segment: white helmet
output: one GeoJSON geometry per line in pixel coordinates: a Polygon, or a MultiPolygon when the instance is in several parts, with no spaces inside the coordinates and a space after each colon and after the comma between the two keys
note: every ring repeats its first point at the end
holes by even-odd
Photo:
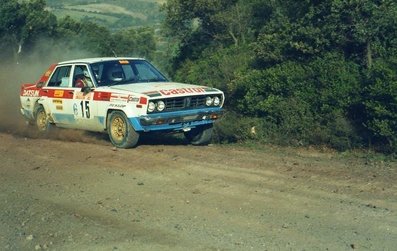
{"type": "Polygon", "coordinates": [[[89,73],[87,70],[84,70],[83,73],[86,78],[90,78],[89,73]]]}
{"type": "Polygon", "coordinates": [[[123,79],[123,69],[119,66],[114,66],[108,70],[107,75],[108,79],[112,81],[122,81],[123,79]]]}

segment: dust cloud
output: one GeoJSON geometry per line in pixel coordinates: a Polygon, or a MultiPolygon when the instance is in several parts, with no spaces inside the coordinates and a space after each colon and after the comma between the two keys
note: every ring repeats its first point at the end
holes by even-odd
{"type": "MultiPolygon", "coordinates": [[[[19,92],[21,84],[29,81],[29,76],[32,80],[34,74],[23,69],[24,65],[14,64],[16,65],[0,63],[0,131],[5,132],[10,132],[14,133],[23,130],[25,123],[19,110],[20,106],[19,99],[19,92]]],[[[36,74],[36,78],[38,78],[38,74],[36,74]]]]}
{"type": "MultiPolygon", "coordinates": [[[[20,101],[19,96],[22,83],[35,83],[48,68],[50,64],[62,61],[95,56],[89,53],[77,50],[71,51],[66,51],[62,49],[58,49],[48,48],[48,44],[42,43],[29,53],[31,55],[23,60],[4,60],[0,61],[0,132],[11,134],[18,137],[37,138],[43,136],[38,133],[34,126],[29,126],[23,117],[20,111],[20,101]]],[[[77,130],[54,130],[47,136],[51,139],[84,142],[110,144],[103,135],[90,134],[86,132],[77,130]]]]}

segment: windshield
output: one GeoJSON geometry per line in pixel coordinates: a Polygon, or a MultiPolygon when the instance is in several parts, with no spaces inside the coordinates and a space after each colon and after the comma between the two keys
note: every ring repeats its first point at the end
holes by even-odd
{"type": "Polygon", "coordinates": [[[91,69],[94,75],[99,86],[103,86],[125,84],[137,83],[152,82],[167,82],[168,80],[153,66],[148,62],[144,60],[115,60],[113,61],[107,61],[91,64],[91,69]]]}

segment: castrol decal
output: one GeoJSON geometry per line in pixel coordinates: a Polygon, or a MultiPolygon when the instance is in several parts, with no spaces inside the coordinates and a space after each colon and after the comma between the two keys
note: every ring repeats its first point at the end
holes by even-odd
{"type": "Polygon", "coordinates": [[[206,92],[204,88],[199,87],[197,88],[181,88],[177,89],[161,90],[160,91],[161,94],[166,96],[173,95],[183,94],[196,93],[202,93],[206,92]]]}

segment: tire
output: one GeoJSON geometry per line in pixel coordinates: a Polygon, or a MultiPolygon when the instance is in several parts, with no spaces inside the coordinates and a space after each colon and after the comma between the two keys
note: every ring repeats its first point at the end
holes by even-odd
{"type": "Polygon", "coordinates": [[[213,126],[212,124],[210,125],[202,126],[195,128],[194,128],[189,131],[184,133],[186,139],[193,145],[207,145],[210,143],[212,135],[213,130],[213,126]]]}
{"type": "Polygon", "coordinates": [[[37,129],[41,134],[45,134],[50,132],[51,124],[49,121],[48,117],[44,108],[42,105],[40,105],[35,109],[34,118],[35,118],[34,123],[37,129]]]}
{"type": "Polygon", "coordinates": [[[108,134],[112,144],[118,148],[123,148],[125,149],[134,147],[137,145],[140,135],[134,129],[131,125],[129,121],[124,113],[119,111],[114,111],[110,113],[108,124],[108,134]]]}

